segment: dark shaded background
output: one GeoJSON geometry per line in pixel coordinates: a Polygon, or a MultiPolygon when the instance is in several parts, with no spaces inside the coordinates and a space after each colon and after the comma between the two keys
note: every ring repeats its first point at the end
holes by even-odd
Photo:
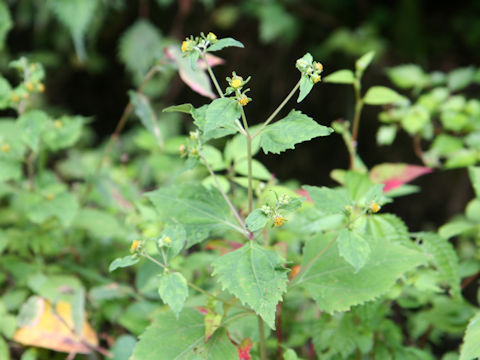
{"type": "MultiPolygon", "coordinates": [[[[218,78],[222,79],[233,71],[245,76],[252,75],[250,96],[255,100],[246,108],[250,122],[260,122],[270,114],[299,79],[294,62],[307,51],[324,64],[325,75],[341,68],[352,68],[356,58],[372,48],[377,50],[376,60],[364,77],[364,89],[371,85],[390,85],[384,72],[387,67],[404,63],[418,63],[428,71],[438,70],[447,72],[459,66],[477,65],[480,53],[480,1],[438,2],[413,0],[383,1],[294,0],[274,1],[157,0],[104,0],[109,6],[100,23],[87,39],[88,63],[80,64],[76,58],[67,31],[54,21],[38,21],[43,11],[30,1],[8,1],[16,24],[7,39],[8,53],[2,55],[0,61],[2,69],[6,69],[6,58],[16,58],[21,54],[33,55],[45,62],[47,70],[47,103],[72,113],[95,117],[92,125],[98,135],[98,142],[111,134],[128,100],[127,91],[135,86],[118,56],[118,39],[138,18],[146,18],[164,34],[181,42],[187,35],[212,31],[220,37],[234,37],[245,44],[245,49],[226,49],[221,55],[227,63],[215,69],[218,78]],[[266,37],[263,29],[272,4],[281,8],[291,21],[286,23],[280,21],[276,36],[266,37]],[[342,41],[341,33],[350,35],[349,41],[342,41]]],[[[454,214],[461,212],[472,194],[466,170],[437,171],[416,181],[423,188],[421,193],[398,199],[388,210],[397,213],[406,221],[412,231],[438,227],[454,214]]],[[[340,137],[335,135],[298,145],[296,150],[277,155],[258,156],[280,180],[297,179],[302,183],[317,185],[334,185],[329,176],[331,169],[348,167],[347,154],[340,137]]],[[[378,147],[375,142],[378,107],[365,107],[360,129],[359,154],[369,167],[382,162],[397,162],[420,163],[414,154],[410,138],[405,135],[399,136],[391,147],[378,147]]],[[[338,118],[351,119],[353,111],[353,92],[348,86],[324,84],[315,88],[302,104],[291,103],[284,112],[294,106],[326,126],[338,118]]],[[[162,98],[164,105],[189,102],[198,107],[206,101],[175,78],[162,98]]],[[[469,95],[475,96],[479,89],[474,88],[469,95]]]]}

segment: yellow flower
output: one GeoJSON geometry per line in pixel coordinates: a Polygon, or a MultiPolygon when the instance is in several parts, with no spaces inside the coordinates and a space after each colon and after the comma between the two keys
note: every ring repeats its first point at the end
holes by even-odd
{"type": "Polygon", "coordinates": [[[52,201],[55,197],[56,196],[52,193],[50,193],[46,195],[46,197],[48,201],[52,201]]]}
{"type": "Polygon", "coordinates": [[[39,83],[37,86],[38,91],[42,93],[45,91],[45,85],[43,83],[39,83]]]}
{"type": "Polygon", "coordinates": [[[163,242],[167,245],[171,244],[172,242],[171,238],[168,236],[166,236],[163,240],[163,242]]]}
{"type": "Polygon", "coordinates": [[[313,78],[313,82],[316,83],[317,83],[321,80],[321,76],[319,75],[317,75],[317,76],[313,78]]]}
{"type": "Polygon", "coordinates": [[[140,242],[137,240],[133,240],[132,245],[131,243],[130,251],[132,252],[136,250],[137,250],[138,246],[139,248],[140,242]]]}
{"type": "Polygon", "coordinates": [[[18,95],[14,93],[11,96],[11,98],[12,102],[16,103],[19,102],[20,98],[19,95],[18,95]]]}
{"type": "Polygon", "coordinates": [[[277,227],[279,227],[283,225],[285,220],[285,218],[279,215],[277,215],[276,217],[275,215],[274,221],[274,225],[277,227]]]}
{"type": "Polygon", "coordinates": [[[9,144],[5,144],[1,146],[1,151],[5,153],[8,153],[10,149],[10,145],[9,144]]]}
{"type": "Polygon", "coordinates": [[[242,86],[243,79],[240,77],[236,77],[234,78],[233,78],[231,82],[231,86],[235,89],[237,89],[242,86]]]}
{"type": "Polygon", "coordinates": [[[315,64],[315,70],[319,72],[322,72],[323,70],[323,65],[321,63],[317,62],[315,64]]]}
{"type": "Polygon", "coordinates": [[[244,106],[248,104],[250,100],[245,96],[242,96],[238,101],[238,103],[242,106],[244,106]]]}
{"type": "Polygon", "coordinates": [[[183,41],[182,44],[181,48],[182,52],[184,52],[188,51],[188,45],[187,41],[183,41]]]}
{"type": "Polygon", "coordinates": [[[183,156],[184,155],[186,150],[186,146],[183,144],[182,143],[179,147],[180,156],[181,155],[183,156]]]}
{"type": "Polygon", "coordinates": [[[207,40],[209,40],[211,42],[215,42],[217,40],[217,36],[214,33],[210,32],[209,32],[207,36],[207,40]]]}
{"type": "Polygon", "coordinates": [[[34,89],[34,87],[32,83],[33,82],[27,81],[25,85],[27,90],[29,91],[33,91],[34,89]]]}
{"type": "Polygon", "coordinates": [[[379,204],[376,202],[375,202],[371,204],[370,208],[373,213],[377,213],[381,208],[379,204]]]}
{"type": "Polygon", "coordinates": [[[54,126],[58,129],[61,129],[63,126],[63,124],[61,120],[57,120],[54,122],[54,126]]]}

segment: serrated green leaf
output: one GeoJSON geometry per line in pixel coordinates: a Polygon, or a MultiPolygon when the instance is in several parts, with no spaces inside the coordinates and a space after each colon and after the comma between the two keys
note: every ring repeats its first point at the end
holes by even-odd
{"type": "Polygon", "coordinates": [[[229,47],[235,47],[244,48],[244,46],[241,42],[236,40],[232,38],[224,38],[218,40],[214,43],[208,47],[207,51],[210,52],[218,51],[224,48],[229,47]]]}
{"type": "Polygon", "coordinates": [[[322,187],[304,186],[303,188],[308,192],[314,203],[315,207],[321,211],[325,214],[345,214],[345,206],[351,204],[351,200],[348,196],[345,189],[331,189],[326,187],[322,187]]]}
{"type": "Polygon", "coordinates": [[[13,26],[13,22],[7,5],[5,2],[1,2],[0,5],[0,51],[4,49],[6,36],[13,26]]]}
{"type": "Polygon", "coordinates": [[[125,65],[128,71],[132,73],[136,81],[140,82],[141,80],[158,59],[162,57],[164,48],[163,38],[160,30],[146,19],[139,19],[124,32],[121,37],[118,44],[118,55],[120,59],[125,65]]]}
{"type": "Polygon", "coordinates": [[[208,137],[211,132],[221,129],[225,129],[231,131],[237,131],[237,127],[235,122],[240,118],[241,114],[241,110],[238,103],[232,98],[220,98],[213,101],[207,108],[205,115],[205,124],[204,128],[205,134],[208,137]]]}
{"type": "Polygon", "coordinates": [[[227,290],[237,297],[244,303],[251,307],[272,329],[275,328],[275,317],[276,305],[282,298],[282,294],[286,291],[287,275],[287,271],[282,267],[285,261],[274,251],[265,249],[254,243],[249,243],[238,249],[216,259],[213,264],[214,270],[213,275],[216,275],[223,288],[227,290]]]}
{"type": "Polygon", "coordinates": [[[190,308],[186,308],[180,314],[177,320],[173,313],[163,313],[155,316],[154,320],[144,333],[140,335],[139,341],[134,350],[133,357],[137,360],[170,360],[174,359],[183,360],[231,360],[238,359],[238,354],[235,347],[227,337],[224,329],[219,329],[215,332],[207,343],[205,343],[204,332],[204,316],[199,312],[190,308]]]}
{"type": "Polygon", "coordinates": [[[350,264],[354,267],[356,274],[364,266],[370,254],[370,247],[368,242],[363,236],[356,232],[348,229],[344,229],[338,234],[337,245],[340,255],[350,264]]]}
{"type": "Polygon", "coordinates": [[[129,255],[124,257],[115,259],[109,266],[109,271],[112,272],[117,269],[131,266],[139,262],[139,257],[136,255],[129,255]]]}
{"type": "Polygon", "coordinates": [[[187,248],[205,239],[212,233],[223,233],[228,230],[235,230],[243,233],[242,229],[237,226],[231,218],[228,205],[223,198],[220,192],[216,189],[207,189],[201,185],[197,184],[185,184],[162,188],[146,194],[153,203],[163,219],[168,220],[173,219],[177,222],[183,225],[187,234],[187,248]]]}
{"type": "Polygon", "coordinates": [[[323,79],[324,82],[342,84],[353,84],[355,80],[355,79],[354,75],[352,71],[347,69],[342,69],[344,70],[339,70],[332,73],[327,76],[323,79]]]}
{"type": "Polygon", "coordinates": [[[277,154],[288,149],[294,149],[296,144],[309,140],[316,137],[330,135],[333,131],[333,129],[319,124],[309,117],[296,110],[292,110],[287,116],[271,125],[266,126],[260,135],[260,145],[266,155],[269,152],[277,154]]]}
{"type": "Polygon", "coordinates": [[[161,111],[163,112],[180,112],[184,113],[191,114],[194,109],[193,105],[189,103],[185,103],[185,104],[178,105],[174,105],[166,108],[161,111]]]}
{"type": "Polygon", "coordinates": [[[442,276],[449,284],[452,296],[456,297],[460,297],[460,286],[459,263],[457,255],[453,246],[448,241],[448,240],[434,233],[418,233],[419,238],[423,240],[421,248],[424,250],[427,255],[433,256],[432,260],[442,276]]]}
{"type": "Polygon", "coordinates": [[[163,302],[169,305],[169,306],[175,314],[177,318],[184,305],[185,301],[188,296],[188,288],[187,281],[182,274],[176,272],[174,273],[165,273],[160,276],[159,284],[158,288],[158,292],[163,302]]]}
{"type": "Polygon", "coordinates": [[[135,113],[141,121],[147,130],[154,136],[157,141],[159,145],[163,146],[164,141],[158,124],[157,117],[151,106],[150,102],[146,96],[140,93],[133,91],[129,91],[128,94],[130,98],[130,102],[133,104],[135,113]]]}
{"type": "Polygon", "coordinates": [[[55,151],[69,147],[73,145],[77,142],[81,135],[85,119],[81,116],[63,116],[56,121],[48,123],[43,136],[43,140],[48,148],[55,151]]]}
{"type": "Polygon", "coordinates": [[[21,115],[18,119],[17,125],[19,130],[22,134],[22,139],[25,145],[27,145],[34,153],[38,152],[41,138],[43,133],[46,129],[47,125],[51,123],[51,120],[47,114],[42,111],[38,110],[33,110],[25,113],[21,115]]]}
{"type": "Polygon", "coordinates": [[[94,17],[98,3],[96,0],[52,0],[49,4],[52,8],[55,15],[59,21],[63,25],[68,28],[72,36],[78,58],[82,61],[86,60],[86,55],[84,41],[85,34],[89,25],[94,17]]]}
{"type": "Polygon", "coordinates": [[[382,86],[374,86],[369,88],[366,93],[364,97],[364,103],[371,105],[381,105],[402,102],[406,101],[406,98],[395,91],[389,88],[382,86]]]}
{"type": "Polygon", "coordinates": [[[256,209],[250,213],[246,219],[245,223],[248,230],[254,232],[260,230],[264,228],[268,221],[268,217],[266,216],[264,212],[259,209],[256,209]]]}
{"type": "Polygon", "coordinates": [[[362,56],[356,61],[355,66],[356,70],[361,73],[363,73],[370,64],[372,61],[375,55],[375,51],[370,51],[362,56]]]}
{"type": "Polygon", "coordinates": [[[297,99],[297,103],[299,103],[309,94],[312,89],[314,85],[314,83],[312,79],[308,76],[304,74],[302,74],[300,82],[300,86],[299,95],[297,99]]]}
{"type": "Polygon", "coordinates": [[[480,357],[480,311],[471,319],[466,330],[461,347],[460,352],[460,356],[459,360],[472,360],[480,357]]]}
{"type": "Polygon", "coordinates": [[[302,265],[303,273],[296,278],[295,284],[304,287],[312,296],[322,310],[330,313],[336,311],[347,311],[353,306],[370,301],[386,293],[394,284],[397,279],[405,272],[420,264],[424,261],[424,255],[418,252],[384,240],[384,239],[371,236],[370,241],[370,247],[371,251],[369,259],[362,269],[355,273],[353,268],[340,256],[336,247],[332,245],[336,238],[337,233],[327,233],[316,237],[308,242],[304,248],[302,265]]]}

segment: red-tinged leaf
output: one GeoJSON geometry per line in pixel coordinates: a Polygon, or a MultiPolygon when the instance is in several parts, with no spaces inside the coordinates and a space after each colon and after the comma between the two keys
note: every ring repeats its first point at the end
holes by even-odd
{"type": "Polygon", "coordinates": [[[241,344],[237,346],[238,353],[239,357],[239,360],[249,360],[251,359],[250,350],[252,346],[252,340],[251,342],[250,338],[245,338],[241,343],[241,344]]]}
{"type": "Polygon", "coordinates": [[[386,193],[401,186],[406,183],[407,183],[418,177],[426,174],[432,172],[431,168],[422,166],[399,163],[383,163],[385,164],[380,164],[374,167],[370,170],[370,178],[374,183],[385,184],[382,192],[386,193]]]}
{"type": "Polygon", "coordinates": [[[195,309],[203,315],[206,315],[208,313],[208,309],[205,307],[194,307],[195,309]]]}
{"type": "Polygon", "coordinates": [[[303,189],[300,189],[296,190],[296,193],[300,195],[301,196],[306,198],[306,201],[310,202],[314,202],[313,201],[307,190],[303,189]]]}
{"type": "Polygon", "coordinates": [[[243,243],[233,241],[219,240],[213,240],[209,242],[208,242],[206,246],[207,251],[208,250],[217,250],[222,255],[224,255],[235,250],[240,248],[243,244],[243,243]]]}
{"type": "MultiPolygon", "coordinates": [[[[180,77],[192,90],[204,96],[214,99],[217,97],[212,90],[211,83],[209,78],[205,70],[206,66],[203,60],[197,60],[197,68],[193,69],[189,59],[184,57],[178,46],[172,46],[164,50],[166,55],[166,56],[177,64],[180,77]]],[[[213,55],[207,54],[206,58],[209,65],[212,67],[223,63],[222,59],[213,55]]]]}
{"type": "Polygon", "coordinates": [[[298,274],[300,271],[300,267],[299,265],[295,265],[291,268],[291,272],[289,274],[289,280],[293,280],[298,274]]]}

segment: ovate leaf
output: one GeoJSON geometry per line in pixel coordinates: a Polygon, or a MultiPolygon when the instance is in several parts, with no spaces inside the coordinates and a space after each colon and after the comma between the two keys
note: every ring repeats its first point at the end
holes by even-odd
{"type": "Polygon", "coordinates": [[[166,108],[161,111],[165,112],[180,112],[184,113],[191,114],[194,109],[193,105],[189,103],[185,103],[185,104],[178,105],[174,105],[166,108]]]}
{"type": "Polygon", "coordinates": [[[154,136],[157,141],[158,145],[163,145],[163,138],[157,121],[157,117],[151,106],[150,102],[146,96],[140,93],[133,91],[129,91],[130,100],[134,107],[135,114],[138,116],[142,123],[149,132],[154,136]]]}
{"type": "Polygon", "coordinates": [[[226,335],[225,330],[220,329],[215,332],[207,343],[205,343],[204,332],[204,316],[199,312],[190,308],[186,308],[179,315],[178,319],[171,313],[164,313],[157,315],[152,323],[143,334],[140,335],[140,339],[135,348],[133,356],[135,360],[170,360],[174,359],[191,360],[219,360],[236,359],[238,355],[236,349],[226,335]]]}
{"type": "Polygon", "coordinates": [[[480,311],[471,319],[468,326],[464,336],[463,343],[461,347],[460,356],[460,360],[472,360],[480,357],[480,311]]]}
{"type": "Polygon", "coordinates": [[[304,248],[302,265],[303,273],[296,278],[296,284],[301,285],[309,292],[323,311],[329,312],[350,310],[351,306],[362,304],[386,293],[403,273],[424,262],[424,256],[417,251],[411,250],[397,244],[391,243],[380,237],[370,236],[370,258],[357,273],[340,255],[336,246],[332,246],[337,237],[337,233],[327,233],[316,237],[309,241],[304,248]]]}
{"type": "Polygon", "coordinates": [[[370,171],[369,178],[375,183],[380,184],[384,184],[383,192],[388,192],[403,185],[413,180],[418,177],[432,172],[431,168],[422,166],[399,163],[384,163],[374,166],[370,171]]]}
{"type": "Polygon", "coordinates": [[[404,64],[387,69],[387,74],[390,79],[394,84],[396,86],[402,89],[419,88],[423,88],[427,84],[428,80],[428,76],[424,72],[421,67],[415,64],[404,64]]]}
{"type": "Polygon", "coordinates": [[[230,292],[237,297],[244,303],[251,307],[272,328],[274,328],[276,305],[282,298],[282,294],[286,291],[287,275],[286,269],[283,268],[284,260],[274,251],[265,249],[254,243],[250,243],[237,250],[217,258],[213,264],[214,268],[213,275],[217,275],[222,287],[230,292]]]}
{"type": "Polygon", "coordinates": [[[374,86],[369,88],[364,96],[364,100],[365,104],[374,105],[380,105],[396,103],[405,101],[406,99],[405,97],[399,94],[395,91],[389,88],[382,86],[374,86]]]}
{"type": "Polygon", "coordinates": [[[368,66],[369,66],[373,59],[375,55],[375,51],[370,51],[362,56],[356,61],[355,66],[356,70],[361,73],[363,73],[368,66]]]}
{"type": "Polygon", "coordinates": [[[354,75],[352,71],[347,69],[343,69],[330,74],[323,79],[324,82],[334,83],[341,84],[352,84],[354,83],[355,79],[354,75]]]}
{"type": "Polygon", "coordinates": [[[220,39],[213,44],[209,46],[207,51],[212,52],[220,50],[227,47],[237,47],[244,48],[244,46],[241,42],[236,40],[232,38],[222,38],[224,39],[220,39]]]}
{"type": "Polygon", "coordinates": [[[264,228],[268,221],[268,217],[266,216],[264,212],[259,209],[255,209],[254,211],[250,213],[245,222],[246,226],[248,230],[254,232],[260,230],[264,228]]]}
{"type": "Polygon", "coordinates": [[[235,121],[239,119],[241,115],[241,110],[239,104],[232,98],[221,98],[213,101],[207,108],[205,116],[206,120],[204,128],[205,136],[208,137],[211,132],[221,129],[231,130],[232,132],[237,130],[237,125],[236,127],[235,121]]]}
{"type": "Polygon", "coordinates": [[[131,266],[139,262],[139,257],[135,255],[129,255],[124,257],[115,259],[109,266],[109,271],[111,272],[119,268],[122,268],[131,266]]]}
{"type": "Polygon", "coordinates": [[[309,94],[312,89],[314,85],[314,83],[312,79],[308,76],[304,74],[302,74],[300,82],[300,88],[299,95],[297,101],[299,103],[309,94]]]}
{"type": "Polygon", "coordinates": [[[5,40],[8,33],[13,26],[13,22],[7,5],[5,2],[1,2],[0,5],[0,51],[4,49],[5,44],[5,40]]]}
{"type": "Polygon", "coordinates": [[[354,267],[356,274],[364,266],[367,260],[370,253],[370,247],[367,240],[361,235],[354,231],[348,229],[344,229],[338,234],[337,244],[340,256],[341,256],[350,264],[354,267]]]}
{"type": "Polygon", "coordinates": [[[333,129],[319,124],[309,117],[296,110],[292,110],[286,117],[278,121],[272,125],[268,125],[261,133],[260,145],[266,155],[269,152],[277,154],[288,149],[294,149],[296,144],[306,141],[319,136],[325,136],[330,135],[333,131],[333,129]]]}
{"type": "Polygon", "coordinates": [[[314,203],[315,207],[325,214],[334,214],[338,213],[343,214],[345,213],[345,206],[349,205],[351,201],[345,189],[331,189],[326,187],[322,187],[304,186],[303,188],[308,192],[314,203]]]}
{"type": "Polygon", "coordinates": [[[165,273],[161,275],[159,283],[158,292],[161,298],[164,303],[168,304],[177,317],[184,305],[185,300],[188,296],[188,287],[187,282],[183,275],[179,273],[165,273]]]}
{"type": "Polygon", "coordinates": [[[228,205],[218,190],[214,188],[208,189],[198,184],[185,184],[162,188],[147,194],[164,220],[174,220],[184,226],[187,236],[187,246],[189,247],[205,239],[212,233],[221,233],[231,229],[243,232],[241,228],[231,219],[230,212],[228,205]]]}

